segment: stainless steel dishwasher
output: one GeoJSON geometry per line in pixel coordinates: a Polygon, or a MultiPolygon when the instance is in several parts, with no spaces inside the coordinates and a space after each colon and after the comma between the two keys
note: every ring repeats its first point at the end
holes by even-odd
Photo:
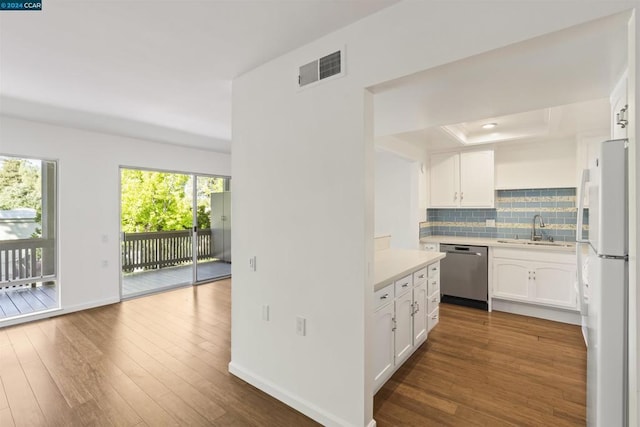
{"type": "Polygon", "coordinates": [[[446,257],[441,260],[440,283],[443,302],[459,304],[488,310],[488,248],[484,246],[475,246],[444,244],[440,244],[440,251],[446,253],[446,257]]]}

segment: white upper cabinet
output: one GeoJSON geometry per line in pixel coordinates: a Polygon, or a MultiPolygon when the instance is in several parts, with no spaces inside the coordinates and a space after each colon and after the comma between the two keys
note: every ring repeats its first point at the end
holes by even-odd
{"type": "Polygon", "coordinates": [[[610,100],[612,111],[612,124],[611,135],[613,139],[618,139],[627,138],[627,132],[629,116],[628,106],[627,83],[627,71],[620,79],[610,96],[610,100]]]}
{"type": "Polygon", "coordinates": [[[495,192],[494,181],[494,151],[473,151],[460,153],[460,207],[494,207],[494,196],[495,192]]]}
{"type": "Polygon", "coordinates": [[[490,208],[494,207],[495,188],[494,183],[494,154],[492,150],[473,151],[458,153],[435,154],[431,156],[430,171],[430,207],[445,208],[490,208]]]}
{"type": "Polygon", "coordinates": [[[430,207],[447,207],[454,208],[459,206],[459,191],[460,184],[459,163],[459,154],[455,153],[447,153],[443,154],[435,154],[431,156],[430,167],[430,207]]]}

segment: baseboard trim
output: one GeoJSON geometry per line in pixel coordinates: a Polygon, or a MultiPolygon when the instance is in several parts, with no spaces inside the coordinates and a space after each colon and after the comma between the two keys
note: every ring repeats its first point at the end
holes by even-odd
{"type": "MultiPolygon", "coordinates": [[[[353,425],[327,412],[308,401],[299,397],[246,369],[231,361],[228,366],[230,373],[272,396],[316,421],[325,426],[336,426],[336,427],[353,425]]],[[[369,423],[369,427],[376,427],[375,420],[373,424],[369,423]]]]}
{"type": "Polygon", "coordinates": [[[581,325],[581,317],[579,312],[567,310],[548,308],[535,305],[504,300],[494,298],[492,301],[492,310],[506,312],[549,320],[576,325],[581,325]]]}

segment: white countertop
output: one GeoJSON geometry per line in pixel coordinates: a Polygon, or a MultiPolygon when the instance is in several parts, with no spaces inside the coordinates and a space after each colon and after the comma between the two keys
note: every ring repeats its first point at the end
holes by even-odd
{"type": "Polygon", "coordinates": [[[419,250],[397,249],[387,249],[375,251],[374,276],[374,291],[377,291],[394,280],[398,279],[416,270],[438,261],[446,256],[444,253],[436,252],[430,252],[419,250]]]}
{"type": "Polygon", "coordinates": [[[446,243],[466,245],[471,245],[495,247],[505,247],[512,248],[529,249],[545,251],[564,252],[575,252],[575,242],[555,242],[556,245],[552,245],[540,244],[524,239],[519,240],[503,238],[486,238],[472,237],[446,236],[439,235],[420,238],[420,243],[446,243]]]}

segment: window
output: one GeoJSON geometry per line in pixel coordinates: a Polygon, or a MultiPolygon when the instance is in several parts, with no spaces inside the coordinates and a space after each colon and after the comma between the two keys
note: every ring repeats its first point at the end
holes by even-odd
{"type": "Polygon", "coordinates": [[[19,316],[31,314],[51,309],[59,308],[59,290],[57,284],[57,260],[56,213],[57,209],[56,194],[57,181],[56,174],[56,162],[38,159],[0,156],[0,321],[19,316]]]}

